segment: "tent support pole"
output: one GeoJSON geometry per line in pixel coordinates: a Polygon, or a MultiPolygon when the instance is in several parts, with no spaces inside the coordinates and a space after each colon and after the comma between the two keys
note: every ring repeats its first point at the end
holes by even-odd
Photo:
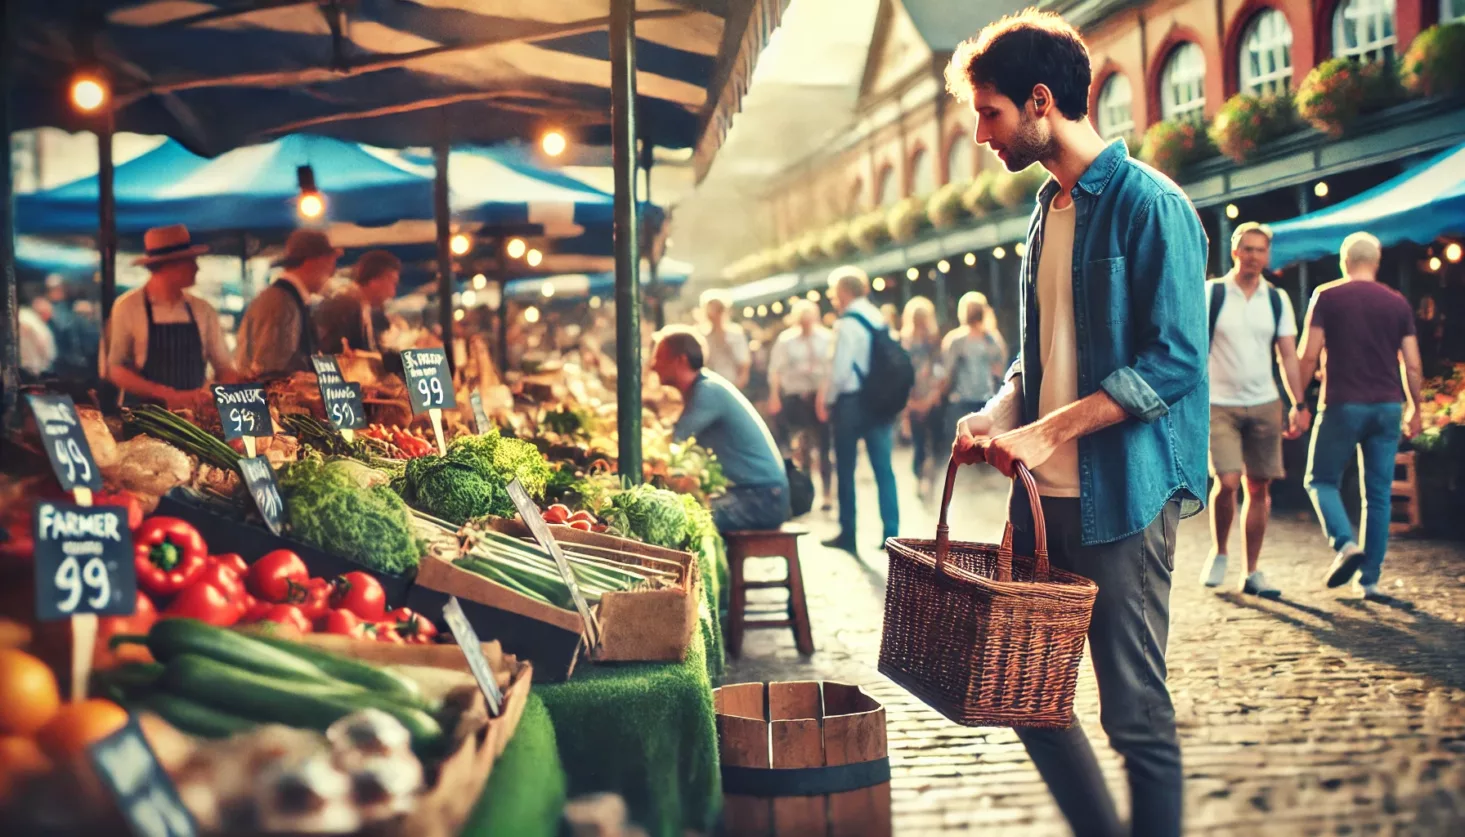
{"type": "Polygon", "coordinates": [[[444,135],[434,147],[435,167],[434,209],[436,224],[439,278],[439,313],[442,338],[449,369],[453,368],[454,351],[453,334],[453,292],[454,288],[451,243],[448,172],[449,148],[445,130],[444,135]]]}
{"type": "Polygon", "coordinates": [[[617,403],[619,450],[618,470],[622,478],[637,483],[642,481],[641,421],[642,417],[640,298],[639,266],[640,262],[636,190],[636,78],[634,0],[611,0],[610,43],[612,102],[612,142],[614,185],[614,229],[617,366],[617,403]]]}
{"type": "Polygon", "coordinates": [[[117,237],[115,209],[113,145],[113,116],[110,111],[100,117],[101,122],[97,131],[99,172],[98,177],[98,237],[101,279],[100,292],[101,321],[105,324],[109,319],[116,296],[116,271],[117,237]]]}
{"type": "Polygon", "coordinates": [[[496,243],[496,257],[497,277],[500,288],[499,314],[497,332],[497,353],[501,378],[506,382],[509,369],[508,354],[508,336],[509,296],[507,292],[508,273],[507,256],[507,238],[501,236],[496,243]]]}
{"type": "MultiPolygon", "coordinates": [[[[3,171],[0,175],[0,272],[0,321],[0,384],[0,407],[3,411],[3,429],[16,428],[20,423],[20,413],[17,409],[19,378],[18,300],[15,259],[12,147],[8,141],[5,146],[3,171]]],[[[9,138],[12,129],[9,106],[9,85],[0,94],[0,133],[9,138]]],[[[0,34],[0,67],[9,68],[11,59],[11,39],[7,34],[0,34]]],[[[12,15],[11,4],[5,4],[2,13],[5,21],[4,33],[13,31],[9,19],[12,15]]]]}
{"type": "MultiPolygon", "coordinates": [[[[646,236],[649,274],[648,281],[651,311],[654,325],[658,331],[665,327],[665,301],[660,281],[659,270],[660,254],[655,245],[662,232],[661,222],[654,229],[647,223],[646,236]]],[[[641,162],[645,175],[645,183],[644,206],[649,207],[653,206],[652,187],[652,171],[654,160],[653,147],[652,143],[644,143],[641,150],[641,162]]]]}
{"type": "MultiPolygon", "coordinates": [[[[1306,310],[1309,298],[1309,264],[1305,261],[1298,264],[1298,294],[1295,306],[1300,310],[1306,310]]],[[[1311,195],[1305,183],[1295,187],[1296,198],[1299,217],[1305,215],[1311,211],[1311,195]]]]}
{"type": "Polygon", "coordinates": [[[1218,259],[1218,275],[1223,276],[1229,273],[1232,267],[1231,250],[1231,238],[1233,227],[1231,218],[1227,214],[1225,205],[1219,205],[1217,209],[1219,239],[1217,251],[1218,259]]]}

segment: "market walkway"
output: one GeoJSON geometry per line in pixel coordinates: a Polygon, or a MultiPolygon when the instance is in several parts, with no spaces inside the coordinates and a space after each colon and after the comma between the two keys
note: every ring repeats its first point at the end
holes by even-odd
{"type": "MultiPolygon", "coordinates": [[[[1399,541],[1384,570],[1387,590],[1418,605],[1412,613],[1340,598],[1321,588],[1319,578],[1329,557],[1312,517],[1292,514],[1274,520],[1262,566],[1288,597],[1276,603],[1205,589],[1195,582],[1209,542],[1203,517],[1182,524],[1172,605],[1170,670],[1184,746],[1188,834],[1227,835],[1396,834],[1465,834],[1465,547],[1424,541],[1399,541]]],[[[948,722],[876,673],[886,556],[875,551],[874,486],[866,466],[860,496],[868,551],[861,561],[821,548],[816,540],[834,534],[831,516],[812,513],[816,536],[800,545],[818,654],[800,661],[788,631],[749,632],[742,659],[731,663],[727,681],[821,679],[860,683],[888,708],[895,833],[904,836],[972,829],[983,835],[1054,835],[1068,833],[1040,780],[1011,731],[963,728],[948,722]]],[[[1000,535],[1006,487],[991,470],[963,477],[959,514],[953,514],[953,539],[992,541],[1000,535]]],[[[907,456],[902,464],[903,534],[932,537],[934,514],[916,507],[907,456]]],[[[1080,715],[1090,734],[1101,740],[1095,688],[1086,664],[1078,698],[1080,715]]],[[[1119,760],[1096,740],[1111,786],[1125,805],[1119,760]]]]}

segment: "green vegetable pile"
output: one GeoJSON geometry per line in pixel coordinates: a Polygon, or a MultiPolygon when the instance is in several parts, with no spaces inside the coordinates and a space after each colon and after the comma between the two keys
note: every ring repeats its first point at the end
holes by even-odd
{"type": "Polygon", "coordinates": [[[386,573],[399,574],[415,570],[424,551],[411,531],[410,513],[400,497],[385,484],[385,476],[350,460],[325,460],[308,458],[285,467],[278,479],[281,494],[289,513],[291,534],[301,541],[331,553],[348,557],[363,565],[386,573]]]}
{"type": "Polygon", "coordinates": [[[632,487],[611,495],[606,507],[599,513],[610,530],[623,536],[632,537],[647,543],[673,549],[684,549],[688,541],[689,525],[688,510],[690,506],[683,498],[688,496],[643,484],[632,487]]]}
{"type": "Polygon", "coordinates": [[[462,436],[450,443],[446,456],[425,456],[410,461],[402,477],[393,481],[392,486],[408,504],[440,519],[460,525],[473,518],[485,515],[512,517],[517,514],[505,487],[517,478],[532,497],[541,501],[553,473],[551,467],[534,444],[517,439],[500,437],[496,430],[478,436],[462,436]]]}

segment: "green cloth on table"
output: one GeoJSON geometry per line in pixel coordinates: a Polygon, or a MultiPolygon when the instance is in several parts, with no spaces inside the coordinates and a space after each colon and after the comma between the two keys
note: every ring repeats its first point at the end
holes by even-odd
{"type": "Polygon", "coordinates": [[[708,675],[712,684],[720,684],[725,666],[725,656],[722,631],[724,606],[721,601],[728,573],[724,542],[720,536],[707,535],[694,553],[699,560],[699,570],[703,581],[704,601],[701,607],[701,626],[706,654],[708,675]]]}
{"type": "Polygon", "coordinates": [[[704,630],[695,632],[685,661],[677,663],[592,664],[582,660],[569,682],[534,686],[553,720],[561,762],[568,776],[570,797],[599,792],[615,792],[625,798],[632,820],[654,837],[681,837],[686,830],[712,832],[722,801],[714,708],[704,639],[708,626],[704,618],[704,630]]]}
{"type": "Polygon", "coordinates": [[[548,711],[536,692],[531,691],[518,727],[504,752],[494,764],[488,783],[462,832],[467,837],[494,835],[513,835],[517,837],[554,837],[558,834],[566,797],[567,778],[559,760],[555,733],[548,711]]]}

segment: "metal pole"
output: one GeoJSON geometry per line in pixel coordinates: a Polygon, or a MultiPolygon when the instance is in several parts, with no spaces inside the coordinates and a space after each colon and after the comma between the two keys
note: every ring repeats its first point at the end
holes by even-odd
{"type": "Polygon", "coordinates": [[[445,353],[450,371],[453,366],[454,351],[453,346],[453,296],[454,286],[451,242],[448,172],[449,146],[445,134],[434,147],[435,168],[434,208],[436,224],[439,278],[439,309],[440,325],[445,353]]]}
{"type": "MultiPolygon", "coordinates": [[[[647,281],[654,324],[658,331],[665,327],[665,302],[659,276],[660,255],[652,244],[661,236],[664,217],[653,228],[648,224],[645,232],[647,241],[649,276],[647,281]]],[[[653,206],[652,190],[653,144],[644,141],[641,150],[641,162],[645,175],[644,206],[648,208],[653,206]]]]}
{"type": "Polygon", "coordinates": [[[1225,206],[1221,205],[1217,209],[1219,239],[1218,256],[1219,275],[1225,276],[1231,269],[1231,247],[1232,222],[1226,211],[1225,206]]]}
{"type": "MultiPolygon", "coordinates": [[[[1296,309],[1304,312],[1309,302],[1309,263],[1305,261],[1298,265],[1298,292],[1296,309]]],[[[1307,214],[1311,208],[1311,195],[1305,184],[1296,187],[1296,199],[1298,207],[1299,216],[1307,214]]]]}
{"type": "Polygon", "coordinates": [[[642,409],[641,380],[640,286],[639,278],[640,244],[636,200],[636,112],[634,0],[611,0],[610,21],[610,54],[612,69],[612,140],[614,183],[614,240],[616,275],[617,397],[618,406],[619,470],[622,479],[638,483],[642,481],[641,430],[642,409]]]}
{"type": "Polygon", "coordinates": [[[107,323],[116,297],[116,271],[117,237],[115,209],[113,147],[113,116],[110,111],[100,117],[101,124],[97,133],[99,169],[98,181],[99,187],[98,215],[99,219],[98,238],[101,276],[100,299],[102,323],[107,323]]]}
{"type": "Polygon", "coordinates": [[[500,296],[497,341],[497,353],[501,377],[506,381],[509,369],[508,338],[509,298],[507,287],[508,277],[507,248],[507,239],[502,237],[496,243],[497,277],[501,291],[500,296]]]}
{"type": "MultiPolygon", "coordinates": [[[[19,351],[17,279],[15,269],[14,210],[12,191],[12,171],[11,148],[7,140],[4,156],[3,170],[0,174],[0,338],[0,400],[5,428],[14,428],[20,424],[20,414],[17,409],[19,378],[19,351]]],[[[0,67],[9,70],[11,58],[11,29],[12,4],[6,3],[3,12],[5,25],[0,34],[0,67]]],[[[0,133],[9,138],[12,129],[9,108],[9,84],[0,93],[0,133]]]]}

